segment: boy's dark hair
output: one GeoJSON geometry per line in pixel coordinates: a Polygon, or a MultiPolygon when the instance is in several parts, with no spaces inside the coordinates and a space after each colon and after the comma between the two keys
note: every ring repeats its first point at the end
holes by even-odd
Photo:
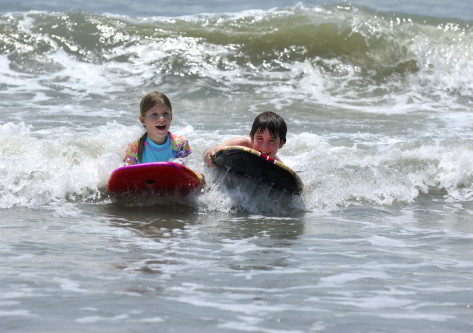
{"type": "Polygon", "coordinates": [[[277,136],[286,144],[286,141],[287,126],[283,118],[271,111],[267,111],[260,114],[254,120],[250,134],[250,136],[253,140],[255,133],[263,132],[266,128],[270,133],[273,138],[277,136]]]}

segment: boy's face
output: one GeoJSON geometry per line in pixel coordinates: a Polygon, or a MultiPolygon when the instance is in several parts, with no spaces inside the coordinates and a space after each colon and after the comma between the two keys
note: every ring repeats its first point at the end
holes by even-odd
{"type": "Polygon", "coordinates": [[[285,144],[278,136],[272,137],[268,129],[263,130],[265,131],[255,133],[255,135],[251,139],[252,148],[272,158],[276,158],[275,157],[279,148],[281,148],[285,144]]]}
{"type": "Polygon", "coordinates": [[[144,116],[140,116],[140,120],[143,125],[147,130],[148,136],[151,140],[157,144],[163,144],[167,138],[167,134],[171,125],[172,119],[172,113],[167,107],[163,106],[155,106],[146,112],[144,116]]]}

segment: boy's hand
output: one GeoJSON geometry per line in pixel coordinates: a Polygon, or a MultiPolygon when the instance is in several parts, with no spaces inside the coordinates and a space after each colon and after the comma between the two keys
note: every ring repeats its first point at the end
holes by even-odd
{"type": "Polygon", "coordinates": [[[209,148],[204,151],[203,157],[206,164],[210,167],[214,166],[213,162],[212,161],[212,156],[213,156],[215,152],[215,148],[209,148]]]}

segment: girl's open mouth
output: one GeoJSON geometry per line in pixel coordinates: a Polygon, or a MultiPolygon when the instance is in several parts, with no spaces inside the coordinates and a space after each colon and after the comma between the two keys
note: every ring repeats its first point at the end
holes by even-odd
{"type": "Polygon", "coordinates": [[[155,127],[159,130],[165,130],[166,126],[167,125],[158,125],[155,127]]]}

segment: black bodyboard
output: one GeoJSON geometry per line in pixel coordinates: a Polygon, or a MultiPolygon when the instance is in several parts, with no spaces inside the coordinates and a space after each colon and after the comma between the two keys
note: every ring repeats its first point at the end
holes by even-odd
{"type": "Polygon", "coordinates": [[[249,148],[237,146],[229,146],[219,150],[212,156],[212,160],[215,165],[240,175],[250,176],[277,187],[288,191],[293,194],[300,194],[303,189],[303,183],[297,174],[291,169],[283,163],[274,159],[255,150],[249,148]]]}

